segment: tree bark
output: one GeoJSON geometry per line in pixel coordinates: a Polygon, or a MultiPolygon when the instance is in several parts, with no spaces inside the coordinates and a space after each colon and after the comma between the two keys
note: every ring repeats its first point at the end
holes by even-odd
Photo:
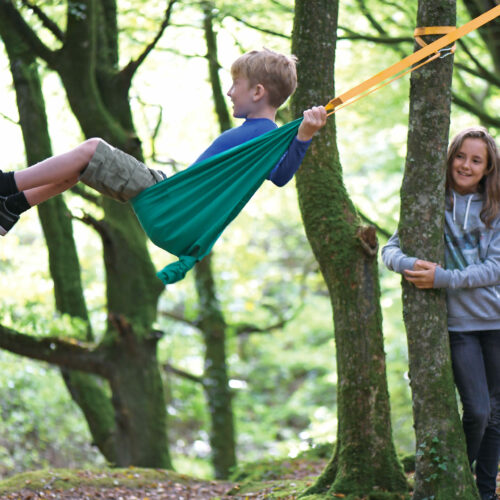
{"type": "MultiPolygon", "coordinates": [[[[398,498],[408,488],[393,445],[382,333],[377,260],[377,242],[374,227],[362,226],[344,186],[336,142],[335,120],[331,117],[327,125],[314,140],[306,157],[296,176],[300,207],[307,235],[328,288],[333,308],[338,372],[338,426],[336,450],[330,462],[314,485],[302,495],[323,493],[365,496],[380,490],[388,492],[388,497],[398,498]]],[[[294,115],[313,105],[324,104],[335,94],[333,81],[338,11],[338,2],[329,0],[296,0],[292,47],[292,52],[298,56],[298,89],[293,100],[294,115]]]]}
{"type": "Polygon", "coordinates": [[[234,422],[232,408],[232,396],[229,386],[229,381],[225,343],[227,326],[216,295],[215,284],[211,267],[211,255],[209,255],[195,266],[195,280],[200,309],[199,318],[199,327],[203,334],[205,347],[205,355],[203,383],[211,420],[210,441],[212,452],[212,461],[217,479],[227,478],[231,470],[236,464],[236,450],[234,422]]]}
{"type": "MultiPolygon", "coordinates": [[[[455,498],[464,500],[478,498],[465,450],[465,443],[458,413],[450,358],[446,319],[445,293],[441,290],[419,290],[403,280],[403,310],[408,340],[409,360],[417,452],[414,500],[430,498],[446,500],[455,498]]],[[[410,110],[407,157],[401,195],[401,213],[399,231],[402,249],[405,253],[442,264],[444,252],[443,242],[444,224],[444,187],[451,100],[452,56],[429,63],[411,75],[410,110]]],[[[455,0],[419,0],[417,26],[455,25],[455,0]]]]}
{"type": "MultiPolygon", "coordinates": [[[[117,452],[112,463],[122,466],[130,465],[171,468],[166,435],[166,410],[160,374],[156,357],[157,332],[153,330],[158,298],[164,287],[157,278],[147,249],[146,238],[129,205],[120,204],[109,199],[103,199],[104,219],[98,221],[89,216],[84,219],[94,227],[102,239],[106,272],[106,293],[109,318],[106,332],[99,349],[89,349],[85,356],[89,361],[84,367],[78,364],[79,357],[54,358],[49,351],[46,357],[66,368],[83,369],[106,377],[112,390],[112,399],[96,398],[92,397],[93,386],[81,387],[71,393],[83,406],[87,405],[91,411],[85,412],[92,432],[91,418],[102,414],[107,431],[100,427],[93,437],[98,441],[100,432],[106,439],[113,433],[113,446],[117,452]],[[112,404],[114,411],[112,420],[106,414],[112,404]]],[[[63,43],[59,50],[48,49],[10,1],[5,0],[0,3],[0,14],[36,56],[43,58],[51,68],[57,71],[63,82],[70,105],[86,137],[99,136],[123,150],[142,159],[140,143],[134,130],[128,98],[128,92],[134,72],[152,47],[148,46],[141,57],[120,71],[117,67],[118,55],[117,50],[116,5],[114,1],[83,0],[77,4],[68,5],[66,31],[60,34],[56,28],[51,29],[63,43]]],[[[18,353],[35,357],[39,355],[24,338],[4,335],[0,340],[1,346],[18,353]]],[[[166,26],[174,0],[169,0],[165,20],[159,30],[159,35],[166,26]]]]}
{"type": "MultiPolygon", "coordinates": [[[[217,479],[224,479],[228,477],[232,468],[236,467],[236,442],[234,420],[232,405],[232,395],[229,385],[229,379],[226,354],[226,333],[227,325],[217,297],[216,288],[212,267],[212,253],[195,266],[195,283],[199,304],[199,311],[198,326],[203,335],[205,350],[203,384],[210,416],[210,442],[214,472],[217,479]]],[[[209,74],[216,114],[218,118],[221,132],[231,128],[231,119],[225,101],[219,76],[219,71],[217,39],[213,24],[214,19],[212,2],[204,2],[202,6],[204,15],[203,25],[206,45],[209,74]]]]}
{"type": "MultiPolygon", "coordinates": [[[[50,272],[53,280],[56,309],[62,314],[68,314],[88,322],[88,317],[80,275],[80,268],[72,228],[71,216],[61,196],[49,200],[37,208],[48,248],[50,272]]],[[[21,130],[23,134],[28,164],[33,164],[52,155],[43,95],[35,58],[32,53],[9,24],[2,18],[0,22],[0,35],[4,42],[10,62],[11,71],[16,92],[21,130]]],[[[109,462],[113,464],[117,460],[115,443],[113,437],[114,431],[113,408],[102,386],[94,376],[62,368],[63,377],[71,395],[84,414],[93,438],[93,442],[109,462]]],[[[92,340],[92,333],[88,327],[86,340],[92,340]]]]}

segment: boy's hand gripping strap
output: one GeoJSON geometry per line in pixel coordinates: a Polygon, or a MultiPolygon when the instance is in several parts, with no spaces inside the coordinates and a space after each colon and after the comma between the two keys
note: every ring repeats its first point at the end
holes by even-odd
{"type": "Polygon", "coordinates": [[[444,57],[453,53],[456,46],[447,47],[462,37],[494,19],[500,15],[500,4],[458,28],[445,26],[435,27],[422,27],[415,30],[415,39],[422,48],[417,51],[339,96],[329,101],[325,107],[328,112],[328,116],[374,91],[411,72],[439,57],[444,57]],[[430,44],[426,44],[421,38],[422,35],[440,34],[447,33],[430,44]],[[427,57],[426,61],[420,62],[427,57]]]}

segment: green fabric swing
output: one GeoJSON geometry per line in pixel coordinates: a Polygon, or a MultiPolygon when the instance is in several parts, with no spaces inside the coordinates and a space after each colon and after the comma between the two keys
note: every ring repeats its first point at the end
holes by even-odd
{"type": "Polygon", "coordinates": [[[265,180],[270,172],[285,153],[296,135],[303,117],[255,138],[238,146],[206,159],[146,189],[131,200],[135,212],[147,235],[154,244],[179,258],[156,274],[167,285],[181,280],[194,265],[209,253],[226,226],[234,219],[265,180]]]}

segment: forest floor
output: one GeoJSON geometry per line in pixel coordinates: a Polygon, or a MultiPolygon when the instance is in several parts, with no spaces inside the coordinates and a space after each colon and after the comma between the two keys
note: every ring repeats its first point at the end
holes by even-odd
{"type": "Polygon", "coordinates": [[[321,472],[327,462],[326,458],[303,458],[276,462],[262,462],[242,470],[235,481],[204,481],[170,471],[138,468],[81,470],[57,469],[47,469],[19,474],[0,482],[0,500],[171,500],[220,500],[224,499],[239,500],[277,499],[286,500],[295,499],[321,472]]]}
{"type": "MultiPolygon", "coordinates": [[[[0,500],[250,500],[270,499],[277,500],[295,500],[318,476],[324,469],[331,451],[324,448],[320,453],[306,454],[295,459],[285,460],[265,460],[239,466],[231,481],[219,481],[203,480],[166,470],[132,468],[122,469],[46,469],[22,473],[0,481],[0,500]]],[[[414,459],[408,456],[408,461],[402,460],[405,469],[410,470],[414,464],[414,459]]],[[[324,499],[325,495],[310,495],[308,499],[324,499]]],[[[369,498],[386,498],[383,493],[377,493],[369,498]]],[[[350,498],[340,493],[327,498],[350,498]]],[[[407,472],[409,485],[413,482],[412,473],[407,472]]],[[[397,497],[409,498],[410,494],[397,497]]]]}
{"type": "MultiPolygon", "coordinates": [[[[295,500],[306,488],[312,484],[327,464],[330,453],[328,449],[324,449],[319,453],[306,454],[297,458],[288,460],[264,460],[239,466],[231,481],[219,481],[203,480],[166,470],[133,468],[121,469],[46,469],[22,473],[0,481],[0,500],[259,500],[263,499],[282,500],[295,500]]],[[[414,464],[414,459],[410,457],[401,459],[405,469],[410,470],[414,464]]],[[[386,494],[379,492],[368,497],[375,499],[386,498],[386,494]]],[[[346,500],[353,497],[340,494],[335,494],[328,499],[342,498],[346,500]]],[[[308,499],[322,500],[326,495],[310,495],[308,499]]],[[[409,486],[413,483],[412,473],[407,472],[409,486]]],[[[396,497],[409,499],[410,493],[396,497]]]]}

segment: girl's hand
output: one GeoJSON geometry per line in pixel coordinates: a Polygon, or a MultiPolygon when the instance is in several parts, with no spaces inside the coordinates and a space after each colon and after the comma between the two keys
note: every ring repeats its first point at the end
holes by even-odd
{"type": "Polygon", "coordinates": [[[437,264],[432,262],[421,260],[417,260],[414,265],[414,270],[408,270],[404,271],[404,275],[406,280],[414,284],[418,288],[422,289],[426,289],[433,288],[435,271],[437,264]]]}
{"type": "Polygon", "coordinates": [[[309,141],[317,131],[321,129],[326,123],[327,117],[327,113],[325,107],[321,106],[318,106],[304,111],[304,118],[301,124],[298,129],[297,138],[302,141],[309,141]]]}

